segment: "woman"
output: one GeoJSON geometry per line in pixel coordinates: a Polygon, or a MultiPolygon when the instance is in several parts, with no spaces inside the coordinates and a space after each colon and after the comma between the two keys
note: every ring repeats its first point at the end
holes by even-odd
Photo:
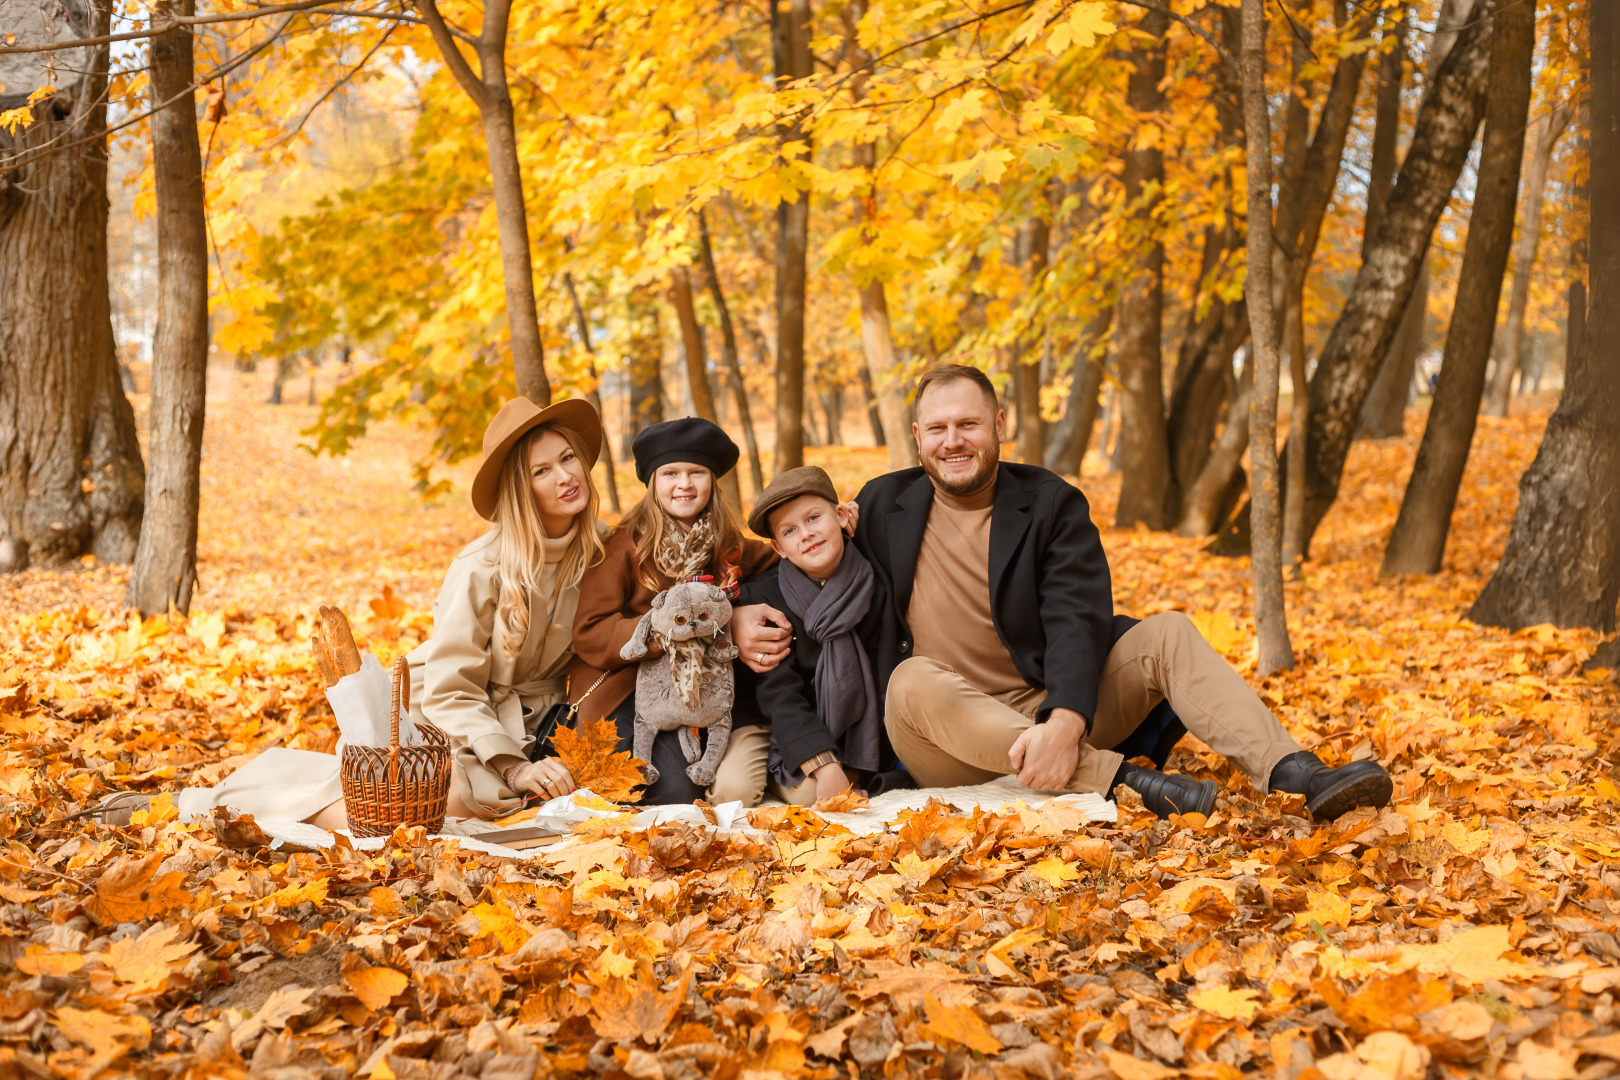
{"type": "MultiPolygon", "coordinates": [[[[549,706],[567,698],[567,674],[573,659],[571,629],[585,571],[602,557],[606,526],[597,520],[598,497],[590,476],[602,439],[600,419],[588,403],[572,398],[543,409],[520,397],[506,403],[484,432],[484,456],[471,488],[472,505],[493,528],[462,550],[452,562],[434,609],[435,636],[409,653],[412,716],[434,722],[451,738],[454,772],[448,803],[448,818],[496,817],[532,796],[552,798],[575,790],[571,776],[554,756],[529,762],[535,727],[549,706]]],[[[330,830],[348,827],[336,755],[277,748],[265,752],[213,788],[182,790],[177,805],[189,819],[222,805],[267,820],[303,820],[330,830]]],[[[104,817],[116,823],[141,807],[143,796],[123,792],[121,805],[104,804],[104,817]]]]}
{"type": "MultiPolygon", "coordinates": [[[[717,491],[716,481],[737,464],[739,449],[719,427],[704,419],[688,418],[654,425],[640,432],[632,443],[637,475],[649,492],[609,536],[602,560],[586,571],[574,624],[575,657],[570,683],[582,722],[610,717],[617,724],[622,751],[632,749],[637,662],[625,661],[620,654],[657,593],[686,578],[706,575],[725,588],[754,578],[777,562],[770,545],[744,536],[736,512],[717,491]]],[[[764,792],[770,733],[760,726],[753,691],[740,664],[733,729],[713,785],[707,791],[690,782],[676,731],[658,733],[651,752],[660,777],[641,794],[644,804],[690,802],[702,797],[716,803],[737,800],[753,806],[764,792]]]]}

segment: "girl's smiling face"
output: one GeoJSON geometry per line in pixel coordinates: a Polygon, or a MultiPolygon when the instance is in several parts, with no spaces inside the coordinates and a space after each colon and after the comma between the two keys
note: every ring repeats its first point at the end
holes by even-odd
{"type": "Polygon", "coordinates": [[[674,462],[659,466],[654,477],[654,493],[660,508],[681,522],[691,522],[708,508],[713,486],[713,475],[707,467],[691,463],[674,462]]]}

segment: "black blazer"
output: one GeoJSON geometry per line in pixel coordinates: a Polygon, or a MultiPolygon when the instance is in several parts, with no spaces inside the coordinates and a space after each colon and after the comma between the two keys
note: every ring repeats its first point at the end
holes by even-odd
{"type": "MultiPolygon", "coordinates": [[[[789,609],[781,588],[778,564],[742,587],[737,604],[767,603],[788,616],[793,642],[788,659],[764,675],[751,674],[757,707],[771,727],[773,739],[786,766],[791,770],[822,752],[838,753],[839,747],[817,713],[813,681],[822,646],[808,636],[800,619],[789,609]]],[[[886,594],[880,578],[877,583],[870,609],[856,632],[871,657],[887,618],[886,594]]],[[[893,756],[883,735],[879,770],[893,767],[893,756]]],[[[881,720],[883,703],[880,688],[877,709],[881,720]]]]}
{"type": "MultiPolygon", "coordinates": [[[[1090,518],[1088,502],[1080,491],[1046,468],[1003,462],[999,464],[989,543],[989,577],[994,623],[998,636],[1029,686],[1048,691],[1037,717],[1043,721],[1053,708],[1069,708],[1091,721],[1096,711],[1099,677],[1111,644],[1137,621],[1113,612],[1110,573],[1099,535],[1090,518]]],[[[875,568],[890,597],[874,649],[875,675],[883,694],[894,668],[911,655],[912,635],[906,622],[919,553],[934,499],[934,484],[919,466],[871,479],[856,497],[860,512],[855,542],[875,568]]]]}

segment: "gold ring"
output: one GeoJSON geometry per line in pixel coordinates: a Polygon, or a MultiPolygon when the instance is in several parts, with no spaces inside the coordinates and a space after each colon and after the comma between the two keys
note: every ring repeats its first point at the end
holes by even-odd
{"type": "Polygon", "coordinates": [[[763,651],[756,653],[756,663],[763,665],[766,660],[766,655],[763,651]]]}

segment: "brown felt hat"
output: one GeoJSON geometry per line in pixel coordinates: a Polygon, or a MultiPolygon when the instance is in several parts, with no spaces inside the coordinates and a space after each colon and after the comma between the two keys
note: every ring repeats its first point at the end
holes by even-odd
{"type": "Polygon", "coordinates": [[[769,516],[776,509],[804,495],[814,495],[824,498],[836,506],[839,502],[837,492],[829,476],[821,467],[804,466],[786,471],[775,478],[760,495],[746,522],[750,529],[761,537],[771,538],[769,516]]]}
{"type": "Polygon", "coordinates": [[[487,427],[483,439],[483,458],[471,487],[471,501],[476,512],[485,519],[493,521],[498,500],[499,480],[501,469],[511,449],[526,434],[542,424],[569,429],[580,437],[587,471],[594,466],[600,451],[602,432],[601,420],[595,409],[584,399],[565,399],[542,409],[525,397],[517,397],[505,403],[487,427]]]}

